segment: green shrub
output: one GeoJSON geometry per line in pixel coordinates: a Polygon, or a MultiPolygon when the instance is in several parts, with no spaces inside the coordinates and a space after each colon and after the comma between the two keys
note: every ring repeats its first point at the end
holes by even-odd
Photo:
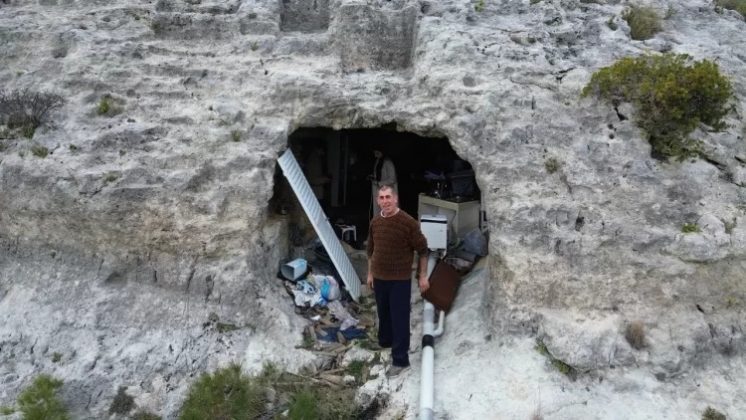
{"type": "Polygon", "coordinates": [[[292,396],[290,407],[288,411],[288,417],[293,420],[313,420],[320,419],[319,409],[316,397],[310,390],[303,390],[292,396]]]}
{"type": "Polygon", "coordinates": [[[0,415],[7,416],[13,414],[15,411],[15,409],[11,407],[4,406],[0,406],[0,415]]]}
{"type": "Polygon", "coordinates": [[[97,106],[96,111],[98,115],[111,117],[118,114],[122,112],[122,108],[116,104],[114,99],[111,95],[107,94],[102,96],[97,106]]]}
{"type": "Polygon", "coordinates": [[[555,157],[551,157],[547,159],[546,159],[544,163],[545,168],[546,170],[549,174],[553,174],[559,170],[561,166],[561,164],[558,159],[554,158],[555,157]]]}
{"type": "Polygon", "coordinates": [[[112,107],[111,100],[110,96],[106,95],[104,95],[100,100],[97,107],[97,111],[98,115],[105,115],[109,113],[112,107]]]}
{"type": "Polygon", "coordinates": [[[726,77],[720,74],[717,64],[707,60],[691,62],[690,56],[668,53],[666,54],[623,58],[612,65],[598,70],[582,92],[583,96],[593,95],[609,101],[615,106],[622,102],[631,102],[637,110],[637,125],[647,133],[654,153],[666,157],[676,157],[682,159],[700,154],[700,143],[687,137],[701,123],[719,131],[726,126],[722,120],[734,107],[727,105],[733,94],[731,83],[726,77]]]}
{"type": "Polygon", "coordinates": [[[106,185],[115,181],[119,178],[119,175],[115,172],[109,172],[105,174],[103,180],[106,185]]]}
{"type": "Polygon", "coordinates": [[[702,420],[726,420],[726,416],[722,413],[708,406],[702,416],[702,420]]]}
{"type": "Polygon", "coordinates": [[[161,420],[161,417],[146,411],[141,410],[136,412],[136,413],[132,415],[131,420],[161,420]]]}
{"type": "Polygon", "coordinates": [[[644,324],[640,321],[634,321],[627,325],[625,332],[625,338],[632,348],[639,350],[645,347],[646,345],[644,324]]]}
{"type": "Polygon", "coordinates": [[[701,230],[699,226],[695,223],[685,223],[682,227],[681,229],[682,233],[697,233],[701,232],[701,230]]]}
{"type": "Polygon", "coordinates": [[[239,142],[240,141],[242,136],[241,131],[237,130],[233,130],[232,132],[231,130],[231,140],[235,142],[239,142]]]}
{"type": "Polygon", "coordinates": [[[578,372],[574,367],[559,359],[553,356],[549,351],[545,343],[541,339],[537,339],[536,344],[534,348],[537,352],[547,358],[550,364],[554,369],[568,377],[574,381],[577,378],[578,372]]]}
{"type": "Polygon", "coordinates": [[[476,12],[480,12],[484,10],[485,4],[485,0],[477,0],[477,2],[474,7],[474,9],[476,12]]]}
{"type": "Polygon", "coordinates": [[[45,158],[49,153],[49,151],[46,147],[38,145],[34,145],[31,147],[31,151],[33,155],[38,157],[41,158],[45,158]]]}
{"type": "Polygon", "coordinates": [[[237,330],[240,328],[236,325],[231,323],[227,323],[217,322],[216,327],[217,331],[221,333],[226,333],[237,330]]]}
{"type": "Polygon", "coordinates": [[[661,22],[661,18],[653,8],[642,6],[635,6],[633,5],[622,14],[623,19],[627,21],[631,31],[631,38],[635,40],[644,40],[652,38],[654,35],[662,30],[661,22]]]}
{"type": "Polygon", "coordinates": [[[303,388],[294,393],[290,398],[291,403],[288,409],[288,417],[293,420],[327,420],[350,419],[359,418],[361,414],[361,408],[354,404],[355,392],[354,388],[346,388],[341,390],[337,390],[330,388],[316,386],[312,388],[303,388]]]}
{"type": "Polygon", "coordinates": [[[609,19],[606,23],[606,24],[612,31],[616,31],[618,28],[618,26],[616,22],[615,21],[614,16],[613,16],[609,18],[609,19]]]}
{"type": "Polygon", "coordinates": [[[182,408],[179,418],[183,420],[201,420],[205,419],[224,420],[233,420],[254,419],[264,414],[265,397],[262,387],[255,381],[241,373],[241,367],[235,364],[226,368],[218,370],[212,374],[203,374],[192,386],[182,408]]]}
{"type": "Polygon", "coordinates": [[[20,131],[22,136],[29,139],[33,138],[34,134],[35,134],[36,128],[33,124],[27,124],[20,127],[20,131]]]}
{"type": "Polygon", "coordinates": [[[18,404],[18,408],[21,413],[24,420],[70,420],[66,409],[56,395],[58,390],[62,385],[63,382],[48,375],[39,375],[19,396],[17,400],[18,404]]]}
{"type": "Polygon", "coordinates": [[[738,11],[745,19],[746,17],[746,0],[714,0],[717,7],[738,11]]]}
{"type": "Polygon", "coordinates": [[[363,378],[366,368],[367,368],[366,363],[360,360],[353,360],[348,366],[346,370],[349,375],[353,376],[358,384],[362,383],[363,378]]]}
{"type": "Polygon", "coordinates": [[[108,98],[103,96],[99,102],[97,109],[97,113],[100,115],[104,115],[108,113],[110,109],[111,106],[108,98]]]}

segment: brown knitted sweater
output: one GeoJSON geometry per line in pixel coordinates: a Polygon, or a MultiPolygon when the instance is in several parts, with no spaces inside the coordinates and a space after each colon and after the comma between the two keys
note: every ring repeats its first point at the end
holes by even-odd
{"type": "Polygon", "coordinates": [[[427,243],[417,221],[401,209],[395,214],[388,217],[377,215],[371,220],[367,249],[368,256],[371,261],[371,270],[374,278],[381,280],[398,280],[411,279],[413,251],[417,251],[420,256],[426,255],[427,249],[427,243]]]}

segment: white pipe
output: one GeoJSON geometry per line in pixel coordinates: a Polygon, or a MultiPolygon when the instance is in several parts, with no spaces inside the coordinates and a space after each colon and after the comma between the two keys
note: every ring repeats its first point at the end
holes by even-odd
{"type": "MultiPolygon", "coordinates": [[[[435,326],[435,308],[429,301],[423,300],[423,328],[422,351],[421,385],[420,396],[420,420],[432,420],[434,412],[433,408],[434,398],[434,338],[442,334],[444,327],[444,312],[441,310],[438,328],[436,331],[435,326]]],[[[436,253],[431,253],[428,260],[427,273],[427,277],[430,278],[438,258],[436,253]]]]}

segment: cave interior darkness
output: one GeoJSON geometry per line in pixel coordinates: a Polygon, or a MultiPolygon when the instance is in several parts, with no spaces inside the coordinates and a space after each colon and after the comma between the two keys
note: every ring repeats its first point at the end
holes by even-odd
{"type": "MultiPolygon", "coordinates": [[[[335,130],[328,128],[301,128],[289,135],[288,144],[308,180],[323,178],[323,186],[316,189],[321,197],[319,201],[332,226],[339,224],[354,225],[357,229],[357,242],[345,237],[353,247],[360,249],[367,236],[369,221],[372,214],[372,189],[370,180],[376,163],[375,150],[381,151],[385,157],[391,160],[395,168],[399,194],[399,207],[413,217],[419,218],[418,209],[421,194],[456,202],[480,200],[480,192],[476,184],[471,165],[457,155],[446,138],[429,138],[410,133],[396,131],[394,124],[373,129],[353,129],[335,130]]],[[[275,185],[275,198],[278,194],[277,187],[284,182],[278,169],[275,185]]],[[[481,211],[479,217],[484,217],[481,211]]]]}

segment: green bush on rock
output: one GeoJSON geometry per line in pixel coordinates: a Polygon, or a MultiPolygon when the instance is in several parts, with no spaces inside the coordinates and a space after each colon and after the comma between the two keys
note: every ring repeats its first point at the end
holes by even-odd
{"type": "MultiPolygon", "coordinates": [[[[191,387],[181,410],[179,418],[183,420],[190,419],[233,420],[263,418],[280,418],[281,413],[287,413],[286,417],[292,420],[327,420],[368,418],[365,413],[377,411],[376,406],[360,407],[355,402],[356,386],[340,388],[330,382],[326,382],[306,375],[280,371],[271,365],[266,365],[258,376],[249,376],[242,374],[240,366],[235,364],[210,374],[203,374],[191,387]]],[[[365,370],[364,366],[356,367],[352,370],[365,370]]]]}
{"type": "Polygon", "coordinates": [[[632,6],[622,14],[622,18],[626,21],[630,27],[630,35],[633,40],[646,40],[652,38],[654,35],[662,30],[661,19],[657,12],[652,7],[636,6],[632,6]]]}
{"type": "Polygon", "coordinates": [[[721,75],[717,64],[707,60],[694,61],[687,55],[668,53],[666,54],[623,58],[612,65],[598,70],[582,92],[582,96],[592,95],[610,101],[615,107],[622,102],[629,102],[635,106],[637,113],[636,123],[647,133],[655,155],[682,159],[700,154],[700,142],[689,138],[689,134],[702,123],[717,131],[725,127],[723,119],[733,108],[727,104],[734,94],[728,77],[721,75]]]}
{"type": "Polygon", "coordinates": [[[19,396],[17,401],[19,410],[22,414],[24,420],[69,420],[67,410],[62,403],[57,397],[57,392],[63,382],[48,375],[39,375],[19,396]]]}
{"type": "Polygon", "coordinates": [[[265,401],[264,392],[260,385],[247,376],[242,374],[240,366],[235,364],[217,371],[212,374],[203,374],[192,386],[183,407],[179,418],[183,420],[222,419],[248,420],[256,418],[264,414],[265,401]]]}
{"type": "Polygon", "coordinates": [[[715,0],[715,4],[717,7],[736,11],[740,13],[746,19],[746,0],[715,0]]]}

